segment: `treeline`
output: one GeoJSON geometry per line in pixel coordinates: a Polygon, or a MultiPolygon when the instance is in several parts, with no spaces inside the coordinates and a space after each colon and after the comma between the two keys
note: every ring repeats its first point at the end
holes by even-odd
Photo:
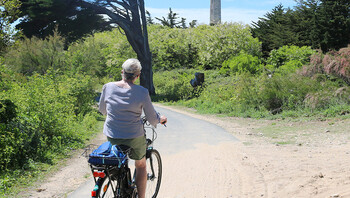
{"type": "Polygon", "coordinates": [[[299,0],[294,8],[284,8],[281,4],[277,6],[271,11],[266,14],[256,22],[253,22],[252,27],[253,36],[258,38],[262,43],[262,50],[265,56],[272,50],[286,45],[309,46],[315,49],[320,49],[324,52],[327,52],[331,50],[338,50],[347,46],[350,42],[350,38],[349,34],[350,30],[350,1],[346,0],[299,0]]]}
{"type": "MultiPolygon", "coordinates": [[[[348,89],[349,83],[349,48],[345,48],[325,54],[306,46],[301,47],[286,45],[270,52],[267,58],[263,58],[259,40],[253,37],[248,26],[237,23],[212,26],[203,25],[195,28],[171,28],[158,25],[149,26],[149,39],[152,55],[156,91],[160,100],[178,102],[214,113],[226,113],[237,116],[260,117],[298,115],[310,115],[329,116],[346,115],[349,107],[348,89]],[[194,91],[189,82],[197,70],[206,73],[206,88],[194,91]]],[[[33,70],[42,74],[50,68],[62,73],[77,74],[83,73],[101,79],[101,83],[112,80],[120,80],[121,62],[130,57],[136,57],[121,30],[115,30],[96,34],[81,41],[73,43],[65,51],[62,38],[57,35],[44,40],[34,38],[28,39],[7,54],[5,63],[14,70],[21,73],[32,74],[33,70]]]]}

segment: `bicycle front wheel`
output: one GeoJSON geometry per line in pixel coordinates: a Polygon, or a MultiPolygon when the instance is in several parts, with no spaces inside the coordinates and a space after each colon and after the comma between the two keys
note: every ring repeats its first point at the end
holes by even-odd
{"type": "Polygon", "coordinates": [[[160,155],[158,151],[154,149],[150,149],[152,150],[147,150],[147,157],[146,161],[147,165],[147,182],[146,193],[146,197],[156,198],[159,191],[161,182],[162,174],[162,164],[160,155]]]}

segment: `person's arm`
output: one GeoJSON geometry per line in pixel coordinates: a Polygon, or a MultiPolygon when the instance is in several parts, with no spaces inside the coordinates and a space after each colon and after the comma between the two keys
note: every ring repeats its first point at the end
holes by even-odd
{"type": "Polygon", "coordinates": [[[99,102],[99,111],[104,115],[108,114],[107,113],[106,109],[105,96],[105,91],[106,87],[105,86],[107,85],[104,85],[102,89],[102,91],[99,102]]]}
{"type": "Polygon", "coordinates": [[[160,118],[159,114],[155,111],[154,107],[151,101],[151,99],[147,90],[147,93],[144,101],[143,108],[147,121],[153,126],[156,127],[159,122],[160,124],[160,118]]]}

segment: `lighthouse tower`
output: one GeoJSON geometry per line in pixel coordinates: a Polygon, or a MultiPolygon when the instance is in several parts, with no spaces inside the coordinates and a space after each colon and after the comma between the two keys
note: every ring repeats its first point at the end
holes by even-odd
{"type": "Polygon", "coordinates": [[[222,23],[221,22],[221,0],[210,0],[210,25],[214,25],[222,23]]]}

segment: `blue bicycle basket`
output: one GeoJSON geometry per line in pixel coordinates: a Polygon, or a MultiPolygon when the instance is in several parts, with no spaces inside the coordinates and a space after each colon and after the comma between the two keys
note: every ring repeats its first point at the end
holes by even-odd
{"type": "Polygon", "coordinates": [[[90,164],[97,165],[118,165],[120,168],[120,165],[125,163],[127,159],[127,155],[116,145],[112,145],[110,142],[106,142],[102,144],[89,155],[89,157],[88,161],[90,164]]]}

